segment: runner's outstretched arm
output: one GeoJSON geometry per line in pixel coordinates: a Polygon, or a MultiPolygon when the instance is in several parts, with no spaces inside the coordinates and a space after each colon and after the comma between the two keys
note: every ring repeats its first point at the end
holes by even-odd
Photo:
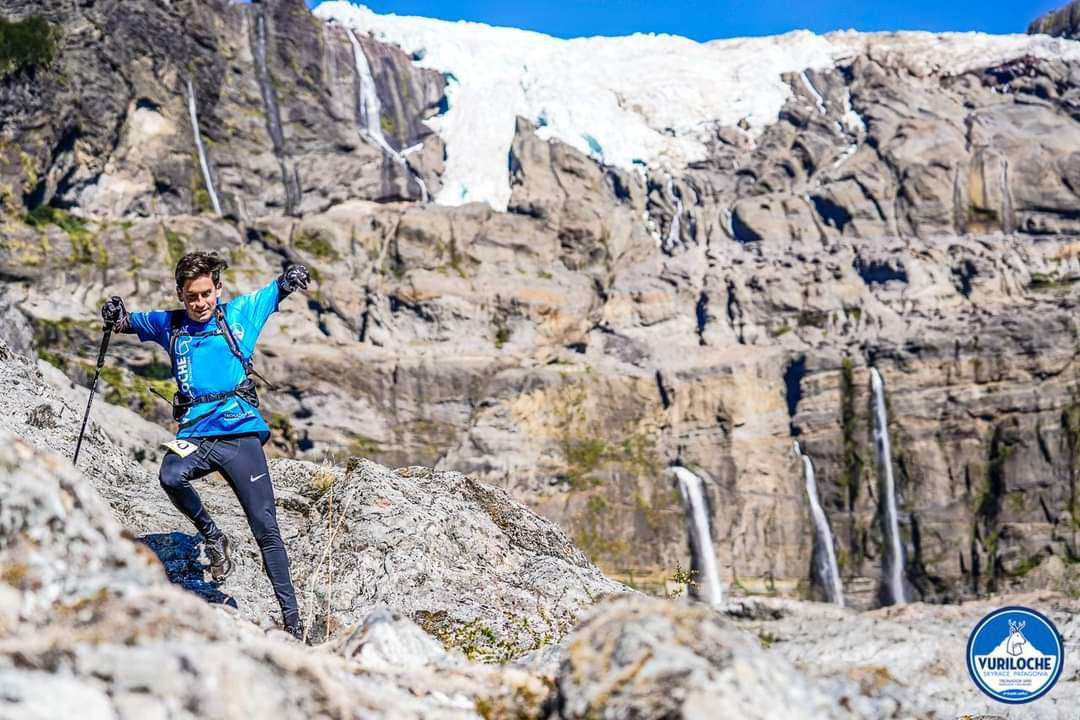
{"type": "Polygon", "coordinates": [[[123,299],[118,296],[113,296],[101,307],[101,315],[106,325],[111,325],[113,333],[137,334],[141,341],[154,341],[166,348],[168,347],[168,333],[170,325],[169,311],[157,311],[129,313],[125,306],[123,299]]]}
{"type": "Polygon", "coordinates": [[[294,291],[308,288],[309,274],[305,265],[292,265],[279,276],[258,290],[235,298],[230,303],[236,312],[246,317],[248,330],[254,330],[253,334],[246,332],[242,342],[250,350],[271,314],[277,310],[280,302],[294,291]]]}

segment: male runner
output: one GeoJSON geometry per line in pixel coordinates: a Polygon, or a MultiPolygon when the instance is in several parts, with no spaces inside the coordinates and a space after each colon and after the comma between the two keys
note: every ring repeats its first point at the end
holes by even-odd
{"type": "Polygon", "coordinates": [[[288,559],[276,518],[273,488],[262,446],[271,434],[258,409],[251,360],[256,341],[270,314],[277,310],[280,301],[294,291],[308,288],[308,272],[302,264],[289,267],[280,277],[255,292],[223,302],[220,275],[228,264],[216,255],[198,252],[185,255],[175,267],[176,291],[184,309],[128,313],[121,298],[113,296],[102,308],[102,318],[118,333],[136,333],[141,341],[155,341],[169,352],[178,392],[173,401],[173,414],[179,425],[177,440],[170,444],[159,473],[160,483],[175,506],[188,517],[205,539],[205,548],[214,582],[222,582],[233,569],[229,540],[210,517],[190,481],[218,470],[227,479],[242,507],[262,555],[266,571],[282,610],[285,630],[299,639],[304,634],[290,573],[288,559]]]}

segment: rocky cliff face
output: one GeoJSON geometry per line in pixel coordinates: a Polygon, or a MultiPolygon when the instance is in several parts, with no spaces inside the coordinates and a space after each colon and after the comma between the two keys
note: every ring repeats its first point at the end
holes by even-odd
{"type": "MultiPolygon", "coordinates": [[[[420,189],[405,166],[384,160],[383,150],[364,140],[358,131],[359,93],[352,46],[343,30],[315,21],[302,1],[239,5],[217,0],[209,3],[96,3],[86,7],[66,2],[35,3],[5,2],[0,12],[17,20],[31,15],[46,18],[58,29],[56,59],[49,67],[8,74],[2,92],[4,195],[7,207],[76,206],[97,216],[120,217],[190,214],[214,210],[211,195],[216,193],[222,214],[243,222],[262,215],[315,213],[352,197],[382,200],[420,198],[420,189]],[[192,130],[197,122],[206,158],[199,158],[192,130]]],[[[399,51],[361,39],[383,101],[381,124],[391,145],[399,149],[420,144],[432,170],[427,182],[436,184],[441,144],[420,121],[436,111],[444,82],[439,75],[414,70],[399,51]]]]}
{"type": "MultiPolygon", "coordinates": [[[[705,124],[707,155],[687,166],[622,168],[557,139],[535,117],[517,119],[507,161],[508,209],[424,203],[419,179],[434,194],[453,149],[423,124],[446,112],[455,76],[429,68],[419,49],[402,50],[352,30],[377,87],[384,147],[372,133],[365,77],[345,27],[315,19],[297,2],[250,5],[46,4],[44,14],[57,30],[53,60],[6,73],[0,83],[0,184],[7,185],[0,254],[8,337],[81,380],[94,353],[96,307],[107,294],[122,294],[133,308],[172,306],[171,265],[186,249],[214,249],[230,259],[229,292],[252,291],[291,260],[309,263],[317,281],[305,300],[291,299],[263,334],[256,364],[280,389],[265,394],[279,453],[312,461],[358,455],[388,466],[427,465],[494,483],[561,525],[593,561],[624,581],[656,591],[687,557],[682,508],[667,466],[680,461],[706,479],[720,570],[734,590],[821,596],[811,567],[813,532],[793,439],[814,459],[850,602],[867,607],[879,602],[883,536],[869,388],[871,365],[885,377],[909,593],[926,600],[952,600],[1014,588],[1074,589],[1077,450],[1075,279],[1080,126],[1075,123],[1080,53],[1071,41],[1046,38],[838,34],[825,38],[832,60],[778,78],[785,95],[775,120],[705,124]],[[193,97],[206,170],[194,142],[193,97]]],[[[105,395],[166,426],[164,354],[119,337],[105,395]]],[[[7,0],[0,12],[18,21],[42,9],[7,0]]]]}
{"type": "Polygon", "coordinates": [[[1028,28],[1028,33],[1037,34],[1044,34],[1075,39],[1080,31],[1080,5],[1074,1],[1058,9],[1050,11],[1032,21],[1028,28]]]}

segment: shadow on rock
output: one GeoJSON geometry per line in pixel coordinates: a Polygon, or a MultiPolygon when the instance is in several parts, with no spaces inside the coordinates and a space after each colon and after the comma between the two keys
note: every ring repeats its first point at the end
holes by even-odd
{"type": "Polygon", "coordinates": [[[217,603],[237,607],[237,603],[234,598],[220,591],[217,585],[204,579],[209,566],[200,562],[200,548],[202,541],[198,535],[189,535],[179,532],[143,535],[137,539],[155,553],[162,563],[171,582],[199,595],[211,603],[217,603]]]}

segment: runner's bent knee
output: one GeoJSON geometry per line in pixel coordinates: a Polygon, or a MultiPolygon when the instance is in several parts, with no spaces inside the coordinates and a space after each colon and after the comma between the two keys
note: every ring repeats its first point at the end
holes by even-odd
{"type": "Polygon", "coordinates": [[[188,484],[190,479],[187,465],[183,461],[183,459],[170,453],[163,462],[159,471],[159,481],[162,487],[167,490],[177,490],[181,489],[188,484]]]}

